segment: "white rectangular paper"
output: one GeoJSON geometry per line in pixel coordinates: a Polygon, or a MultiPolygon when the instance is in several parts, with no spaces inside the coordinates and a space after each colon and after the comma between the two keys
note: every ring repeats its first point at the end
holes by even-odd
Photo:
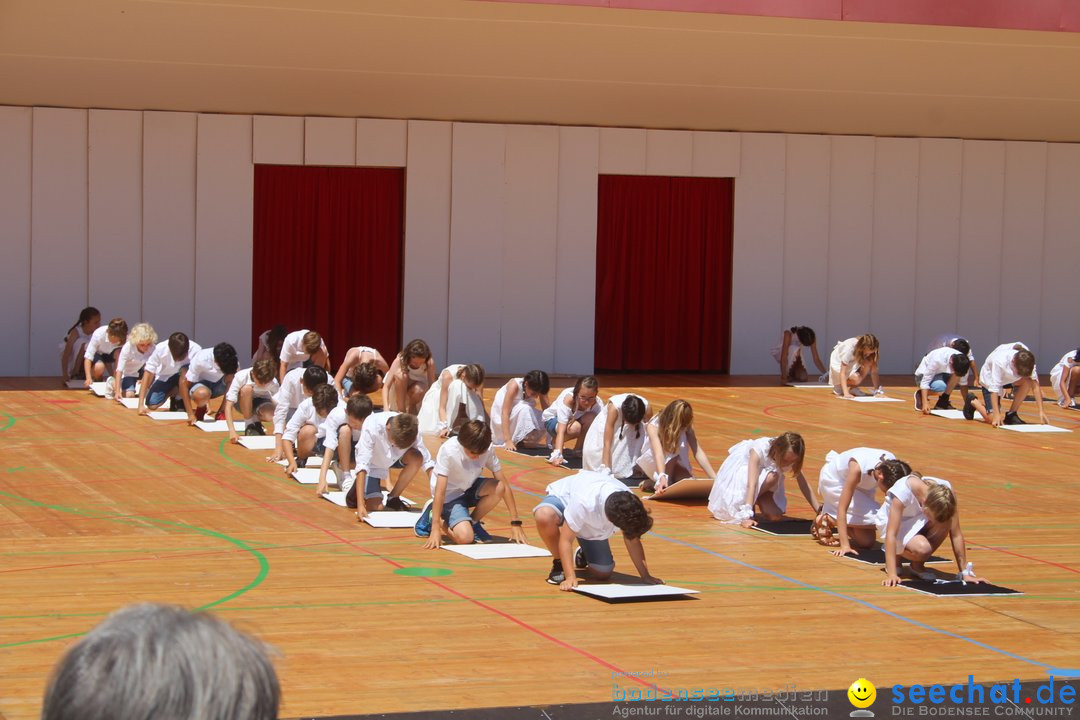
{"type": "MultiPolygon", "coordinates": [[[[291,475],[298,483],[308,485],[318,483],[320,468],[299,468],[291,475]]],[[[336,478],[335,473],[327,471],[327,478],[328,482],[335,482],[336,478]]]]}
{"type": "Polygon", "coordinates": [[[325,499],[341,507],[347,507],[346,500],[346,492],[342,491],[334,491],[325,493],[321,496],[325,499]]]}
{"type": "Polygon", "coordinates": [[[865,403],[880,402],[902,402],[902,399],[882,396],[857,396],[849,398],[844,398],[852,401],[865,403]]]}
{"type": "Polygon", "coordinates": [[[90,391],[95,395],[102,398],[106,397],[106,382],[93,382],[90,387],[90,391]]]}
{"type": "Polygon", "coordinates": [[[1048,433],[1071,432],[1071,430],[1050,425],[1034,424],[1025,424],[1023,425],[1005,425],[999,426],[1003,429],[1017,432],[1028,433],[1048,433]]]}
{"type": "MultiPolygon", "coordinates": [[[[346,491],[332,491],[323,494],[323,498],[333,503],[342,507],[346,507],[346,491]]],[[[415,503],[407,498],[401,496],[401,499],[406,506],[415,507],[415,503]]],[[[413,518],[412,522],[414,525],[418,515],[415,513],[406,513],[413,518]]],[[[395,511],[378,511],[390,514],[403,514],[395,511]]],[[[383,499],[385,503],[388,492],[383,490],[383,499]]],[[[331,480],[332,474],[328,474],[328,481],[331,480]]]]}
{"type": "MultiPolygon", "coordinates": [[[[322,458],[314,455],[308,457],[303,463],[297,462],[298,467],[306,467],[308,468],[313,467],[317,468],[321,467],[322,458]]],[[[288,467],[288,461],[283,459],[275,462],[282,467],[288,467]]],[[[269,449],[273,449],[272,443],[269,449]]]]}
{"type": "Polygon", "coordinates": [[[149,411],[148,416],[152,419],[165,421],[186,420],[188,416],[186,412],[180,411],[149,411]]]}
{"type": "Polygon", "coordinates": [[[825,383],[809,382],[804,383],[787,383],[788,387],[803,388],[813,388],[824,389],[833,388],[830,384],[825,383]]]}
{"type": "MultiPolygon", "coordinates": [[[[953,409],[949,410],[933,409],[930,414],[936,416],[953,420],[961,420],[965,419],[962,411],[953,409]]],[[[984,416],[976,410],[975,412],[975,416],[980,419],[984,416]]]]}
{"type": "MultiPolygon", "coordinates": [[[[206,432],[228,432],[228,422],[224,420],[217,421],[202,421],[196,422],[196,427],[206,432]]],[[[234,421],[234,430],[242,432],[245,428],[245,424],[241,421],[234,421]]]]}
{"type": "Polygon", "coordinates": [[[125,408],[132,409],[137,409],[139,405],[139,399],[136,397],[132,398],[122,397],[120,402],[125,408]]]}
{"type": "Polygon", "coordinates": [[[246,448],[254,450],[273,450],[275,446],[275,436],[244,436],[239,438],[239,443],[246,448]]]}
{"type": "Polygon", "coordinates": [[[373,511],[364,516],[363,520],[373,527],[380,528],[393,528],[398,529],[413,528],[420,515],[420,513],[396,511],[373,511]]]}
{"type": "Polygon", "coordinates": [[[613,584],[583,584],[576,586],[574,591],[608,599],[638,598],[695,594],[700,591],[664,585],[613,584]]]}
{"type": "Polygon", "coordinates": [[[550,552],[545,548],[515,543],[491,543],[487,544],[480,544],[460,545],[448,544],[440,545],[443,549],[460,554],[473,559],[478,560],[536,557],[550,557],[550,552]]]}

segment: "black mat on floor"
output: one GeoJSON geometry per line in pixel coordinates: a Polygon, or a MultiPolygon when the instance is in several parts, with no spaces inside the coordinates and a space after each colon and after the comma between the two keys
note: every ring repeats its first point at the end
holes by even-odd
{"type": "Polygon", "coordinates": [[[804,535],[809,537],[813,520],[793,519],[787,519],[776,522],[759,522],[753,526],[753,529],[772,535],[785,536],[793,536],[804,535]]]}
{"type": "MultiPolygon", "coordinates": [[[[868,564],[885,566],[886,562],[886,558],[883,546],[879,544],[873,547],[859,550],[857,556],[845,555],[844,558],[868,564]]],[[[946,563],[951,562],[949,559],[933,555],[925,562],[931,564],[946,563]]]]}
{"type": "Polygon", "coordinates": [[[965,583],[958,581],[950,581],[906,580],[901,582],[901,586],[914,591],[937,596],[975,596],[998,595],[1024,595],[1021,591],[986,583],[965,583]]]}

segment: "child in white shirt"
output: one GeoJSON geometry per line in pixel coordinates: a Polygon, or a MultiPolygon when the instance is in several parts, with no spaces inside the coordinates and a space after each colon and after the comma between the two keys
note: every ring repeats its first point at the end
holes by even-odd
{"type": "Polygon", "coordinates": [[[126,342],[128,331],[128,324],[121,318],[113,318],[107,326],[97,328],[92,334],[86,345],[83,357],[85,381],[86,387],[90,387],[92,382],[104,379],[113,374],[117,358],[117,351],[126,342]]]}
{"type": "Polygon", "coordinates": [[[287,372],[302,366],[315,366],[320,367],[329,372],[331,368],[329,353],[327,347],[318,332],[303,329],[287,334],[284,338],[279,356],[280,366],[278,377],[280,383],[287,372]]]}
{"type": "Polygon", "coordinates": [[[366,393],[354,393],[344,403],[340,403],[328,414],[321,431],[324,449],[316,495],[320,496],[327,491],[327,473],[331,468],[336,459],[337,468],[343,475],[351,471],[355,448],[360,436],[363,423],[373,410],[373,403],[366,393]]]}
{"type": "Polygon", "coordinates": [[[227,422],[230,442],[239,444],[239,438],[234,427],[234,410],[238,411],[246,425],[245,436],[258,436],[265,435],[264,422],[273,421],[274,397],[280,389],[275,373],[276,365],[274,361],[264,358],[253,363],[252,367],[238,371],[235,375],[225,396],[224,413],[227,422]]]}
{"type": "Polygon", "coordinates": [[[389,510],[405,510],[406,506],[400,496],[412,479],[421,469],[430,470],[434,463],[418,432],[417,416],[391,411],[370,414],[363,424],[355,453],[355,475],[353,484],[345,488],[347,507],[355,507],[358,520],[362,520],[367,513],[382,508],[382,480],[388,478],[391,465],[400,460],[403,467],[386,500],[385,508],[389,510]],[[358,499],[362,494],[363,502],[358,499]]]}
{"type": "Polygon", "coordinates": [[[285,458],[285,454],[282,439],[288,421],[305,398],[311,396],[316,387],[328,383],[328,376],[324,368],[314,366],[306,368],[299,368],[289,371],[286,375],[273,399],[274,405],[273,416],[274,432],[276,440],[274,453],[266,458],[268,462],[276,462],[285,458]]]}
{"type": "Polygon", "coordinates": [[[335,388],[328,384],[322,384],[315,388],[310,397],[301,402],[296,411],[289,420],[282,436],[283,448],[287,464],[285,472],[289,476],[297,470],[299,460],[304,460],[313,455],[322,456],[324,452],[323,423],[327,417],[338,405],[339,398],[335,388]]]}
{"type": "MultiPolygon", "coordinates": [[[[224,395],[238,369],[238,360],[236,352],[232,345],[223,342],[217,344],[212,348],[206,348],[192,354],[187,370],[180,376],[180,394],[191,425],[205,417],[208,411],[208,404],[210,400],[224,395]]],[[[217,419],[225,419],[223,410],[217,419]]]]}
{"type": "Polygon", "coordinates": [[[138,323],[130,331],[126,342],[120,352],[111,388],[107,388],[118,402],[124,397],[135,397],[139,378],[146,363],[153,351],[157,342],[157,334],[153,327],[146,323],[138,323]]]}
{"type": "Polygon", "coordinates": [[[176,400],[181,372],[185,371],[190,361],[190,355],[200,351],[201,347],[181,332],[173,332],[166,341],[159,342],[145,363],[139,391],[139,414],[145,415],[152,409],[156,409],[164,403],[166,399],[173,398],[174,406],[182,406],[176,400]]]}

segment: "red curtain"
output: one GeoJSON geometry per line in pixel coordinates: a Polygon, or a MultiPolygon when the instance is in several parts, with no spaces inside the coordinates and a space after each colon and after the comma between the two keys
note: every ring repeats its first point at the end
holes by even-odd
{"type": "Polygon", "coordinates": [[[323,337],[336,367],[349,347],[359,344],[373,345],[389,358],[401,347],[402,265],[404,193],[404,170],[400,168],[343,168],[255,165],[252,324],[254,348],[259,334],[277,324],[284,324],[290,331],[305,328],[318,331],[323,337]]]}
{"type": "Polygon", "coordinates": [[[733,179],[721,178],[652,177],[600,175],[598,193],[597,277],[595,367],[603,370],[728,372],[729,362],[733,219],[733,179]]]}

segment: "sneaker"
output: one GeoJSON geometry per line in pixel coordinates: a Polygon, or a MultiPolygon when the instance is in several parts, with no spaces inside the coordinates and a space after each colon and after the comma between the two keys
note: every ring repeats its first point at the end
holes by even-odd
{"type": "Polygon", "coordinates": [[[490,543],[495,539],[491,534],[487,532],[480,521],[473,521],[472,525],[474,533],[474,538],[477,543],[490,543]]]}
{"type": "Polygon", "coordinates": [[[921,411],[923,406],[922,399],[922,395],[921,390],[916,390],[914,393],[914,406],[917,411],[921,411]]]}
{"type": "Polygon", "coordinates": [[[574,556],[574,564],[576,569],[583,570],[588,567],[587,559],[582,548],[578,547],[574,556]]]}
{"type": "Polygon", "coordinates": [[[955,409],[950,400],[950,396],[946,394],[939,395],[939,397],[935,405],[935,409],[942,410],[950,410],[955,409]]]}
{"type": "Polygon", "coordinates": [[[255,422],[247,425],[245,431],[245,436],[265,436],[265,429],[261,422],[255,422]]]}
{"type": "Polygon", "coordinates": [[[1003,421],[1003,425],[1020,425],[1027,424],[1026,421],[1022,420],[1016,412],[1010,411],[1005,413],[1003,421]]]}
{"type": "Polygon", "coordinates": [[[207,406],[201,406],[194,409],[193,413],[197,421],[204,421],[207,413],[207,406]]]}
{"type": "Polygon", "coordinates": [[[113,396],[115,391],[115,376],[110,376],[105,383],[105,392],[106,396],[113,396]]]}
{"type": "Polygon", "coordinates": [[[428,500],[423,509],[417,521],[414,526],[414,532],[416,536],[424,538],[429,537],[432,527],[432,510],[433,500],[428,500]]]}
{"type": "Polygon", "coordinates": [[[964,398],[963,415],[966,420],[973,420],[976,412],[973,403],[974,396],[970,393],[965,393],[964,398]]]}
{"type": "Polygon", "coordinates": [[[170,411],[184,411],[184,406],[182,400],[179,398],[174,397],[171,398],[169,407],[170,411]]]}
{"type": "Polygon", "coordinates": [[[565,579],[565,574],[560,560],[557,559],[552,561],[552,567],[546,580],[547,583],[554,585],[560,585],[565,579]]]}
{"type": "Polygon", "coordinates": [[[224,409],[220,409],[214,414],[213,419],[217,421],[225,421],[226,419],[224,409]]]}
{"type": "Polygon", "coordinates": [[[384,504],[385,510],[398,511],[405,511],[409,508],[401,499],[399,496],[388,496],[384,504]]]}

